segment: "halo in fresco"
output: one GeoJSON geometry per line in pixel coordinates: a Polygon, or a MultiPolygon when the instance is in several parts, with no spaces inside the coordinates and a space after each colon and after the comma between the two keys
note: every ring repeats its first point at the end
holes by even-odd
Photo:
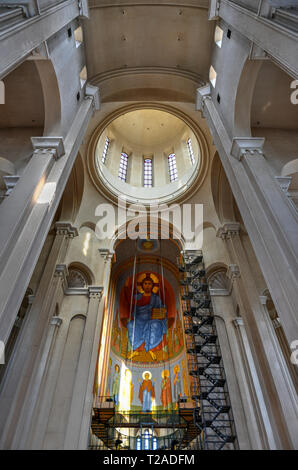
{"type": "MultiPolygon", "coordinates": [[[[157,276],[153,273],[151,272],[150,271],[149,276],[152,280],[154,282],[154,286],[152,290],[152,292],[156,294],[158,292],[159,288],[159,280],[157,276]]],[[[144,292],[144,291],[141,284],[142,284],[142,281],[146,278],[148,274],[146,273],[141,273],[137,278],[137,288],[139,292],[143,294],[144,292]]]]}
{"type": "Polygon", "coordinates": [[[137,248],[139,252],[146,253],[150,253],[150,254],[159,250],[160,247],[159,242],[158,240],[152,239],[141,239],[139,238],[137,242],[137,248]]]}
{"type": "Polygon", "coordinates": [[[147,370],[148,371],[144,371],[142,374],[142,377],[144,381],[145,379],[146,374],[149,374],[149,380],[151,380],[152,376],[151,372],[147,370]]]}

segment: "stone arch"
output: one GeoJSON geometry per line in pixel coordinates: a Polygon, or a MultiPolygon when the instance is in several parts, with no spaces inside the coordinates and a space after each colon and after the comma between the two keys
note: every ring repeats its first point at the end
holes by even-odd
{"type": "Polygon", "coordinates": [[[67,277],[68,281],[68,286],[71,287],[87,287],[88,285],[92,285],[94,282],[94,276],[92,272],[89,267],[88,267],[84,264],[80,262],[71,262],[68,266],[68,273],[69,273],[67,277]]]}
{"type": "Polygon", "coordinates": [[[263,61],[261,60],[253,60],[247,59],[243,67],[238,84],[234,109],[234,130],[233,135],[236,137],[247,136],[251,136],[251,111],[253,96],[258,75],[263,61]]]}
{"type": "MultiPolygon", "coordinates": [[[[129,219],[127,222],[116,228],[111,238],[109,248],[110,252],[114,253],[117,246],[118,241],[125,239],[124,234],[126,233],[128,225],[130,221],[129,219]]],[[[185,245],[185,241],[183,235],[180,233],[178,228],[171,223],[169,223],[169,229],[170,239],[174,240],[178,247],[179,247],[180,251],[184,249],[185,245]]],[[[154,232],[158,237],[161,230],[166,226],[166,222],[159,217],[153,220],[155,232],[154,232]]],[[[147,222],[147,227],[149,231],[150,225],[148,222],[147,216],[143,216],[145,217],[140,217],[140,221],[147,222]]]]}

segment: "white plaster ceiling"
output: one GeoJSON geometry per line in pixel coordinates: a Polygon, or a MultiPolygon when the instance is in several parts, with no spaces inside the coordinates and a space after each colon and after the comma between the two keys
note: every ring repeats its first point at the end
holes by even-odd
{"type": "Polygon", "coordinates": [[[151,68],[158,67],[189,71],[207,79],[211,52],[214,24],[208,20],[208,0],[179,0],[174,3],[162,1],[146,1],[142,0],[118,1],[91,0],[89,3],[90,7],[90,20],[84,22],[84,40],[86,45],[87,65],[88,75],[91,80],[98,74],[102,75],[108,71],[133,68],[151,68]]]}
{"type": "Polygon", "coordinates": [[[292,103],[290,97],[293,90],[290,86],[293,79],[281,69],[269,60],[264,62],[260,70],[255,87],[255,91],[252,103],[252,109],[251,113],[252,127],[288,129],[298,129],[298,106],[292,103]]]}
{"type": "Polygon", "coordinates": [[[184,122],[173,115],[162,111],[151,109],[143,109],[126,113],[115,120],[110,127],[118,137],[132,147],[154,148],[159,147],[163,148],[172,144],[187,128],[186,124],[184,122]]]}

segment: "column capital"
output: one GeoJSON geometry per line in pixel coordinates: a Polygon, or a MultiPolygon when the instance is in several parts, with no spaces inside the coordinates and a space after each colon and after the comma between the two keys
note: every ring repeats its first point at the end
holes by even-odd
{"type": "Polygon", "coordinates": [[[99,286],[89,286],[88,288],[88,292],[89,298],[101,298],[103,290],[103,287],[99,286]]]}
{"type": "Polygon", "coordinates": [[[258,156],[263,155],[263,149],[265,138],[259,137],[234,137],[232,143],[230,153],[232,156],[240,161],[244,155],[258,156]]]}
{"type": "Polygon", "coordinates": [[[115,252],[108,249],[103,248],[99,248],[98,250],[100,254],[100,255],[104,260],[106,262],[113,259],[115,252]]]}
{"type": "Polygon", "coordinates": [[[54,277],[56,277],[60,278],[67,283],[68,269],[66,265],[64,264],[57,264],[56,267],[54,275],[54,277]]]}
{"type": "Polygon", "coordinates": [[[269,298],[265,295],[260,295],[259,298],[262,305],[266,305],[266,303],[268,299],[269,298]]]}
{"type": "Polygon", "coordinates": [[[216,236],[219,238],[226,239],[231,238],[237,235],[239,235],[240,229],[240,223],[236,222],[228,222],[218,229],[216,236]]]}
{"type": "Polygon", "coordinates": [[[62,318],[57,316],[53,316],[51,319],[50,324],[55,326],[60,327],[60,326],[62,323],[62,318]]]}
{"type": "Polygon", "coordinates": [[[65,150],[63,137],[45,136],[40,136],[38,137],[31,137],[32,145],[34,149],[34,153],[39,153],[37,152],[46,153],[51,152],[55,160],[57,160],[65,154],[65,150]]]}
{"type": "Polygon", "coordinates": [[[73,238],[77,236],[78,236],[78,229],[71,224],[72,223],[59,221],[55,223],[55,228],[57,236],[58,235],[65,235],[69,238],[73,238]]]}
{"type": "Polygon", "coordinates": [[[220,0],[210,0],[209,5],[208,19],[211,20],[216,20],[219,18],[219,14],[220,0]]]}
{"type": "Polygon", "coordinates": [[[292,180],[292,177],[290,176],[275,176],[275,178],[283,192],[287,194],[289,188],[292,180]]]}
{"type": "Polygon", "coordinates": [[[237,279],[235,278],[240,278],[241,275],[240,270],[238,265],[234,264],[230,264],[228,267],[227,272],[227,277],[232,280],[237,279]]]}
{"type": "Polygon", "coordinates": [[[99,88],[88,83],[86,85],[85,93],[86,97],[92,99],[92,103],[94,111],[95,110],[100,110],[101,104],[100,97],[99,88]]]}
{"type": "Polygon", "coordinates": [[[9,194],[10,194],[17,183],[19,181],[20,177],[19,175],[4,175],[3,178],[5,185],[7,190],[6,191],[5,196],[9,196],[9,194]]]}
{"type": "Polygon", "coordinates": [[[243,326],[244,325],[242,317],[236,317],[233,321],[234,325],[237,327],[243,326]]]}
{"type": "Polygon", "coordinates": [[[207,84],[197,89],[196,104],[196,110],[200,110],[203,112],[204,112],[205,102],[207,100],[211,100],[210,85],[211,84],[207,84]]]}
{"type": "Polygon", "coordinates": [[[33,294],[29,294],[27,298],[28,298],[28,304],[31,305],[32,305],[35,298],[35,295],[33,294]]]}

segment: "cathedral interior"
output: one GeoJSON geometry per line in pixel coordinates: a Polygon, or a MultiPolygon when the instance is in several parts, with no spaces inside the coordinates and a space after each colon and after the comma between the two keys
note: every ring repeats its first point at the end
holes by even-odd
{"type": "Polygon", "coordinates": [[[292,450],[298,448],[298,128],[298,0],[0,0],[0,450],[292,450]]]}

